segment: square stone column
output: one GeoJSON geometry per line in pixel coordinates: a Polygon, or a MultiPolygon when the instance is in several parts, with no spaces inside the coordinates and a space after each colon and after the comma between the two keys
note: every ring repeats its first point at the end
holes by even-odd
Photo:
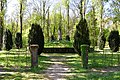
{"type": "Polygon", "coordinates": [[[38,44],[33,44],[31,45],[30,46],[31,58],[31,67],[38,67],[38,53],[37,55],[39,46],[38,44]]]}

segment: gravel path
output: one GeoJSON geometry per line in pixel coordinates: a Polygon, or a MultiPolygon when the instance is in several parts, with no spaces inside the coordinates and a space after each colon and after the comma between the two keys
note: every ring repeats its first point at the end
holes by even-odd
{"type": "Polygon", "coordinates": [[[66,61],[65,57],[61,56],[52,56],[50,57],[51,61],[51,64],[49,68],[45,71],[47,76],[48,76],[50,80],[66,80],[66,77],[71,75],[69,73],[71,72],[70,67],[64,64],[65,63],[62,63],[66,61]]]}

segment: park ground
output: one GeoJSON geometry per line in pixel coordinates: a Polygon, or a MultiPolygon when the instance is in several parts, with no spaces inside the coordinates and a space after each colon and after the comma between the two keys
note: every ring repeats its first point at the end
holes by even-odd
{"type": "Polygon", "coordinates": [[[119,74],[120,76],[119,58],[119,52],[110,54],[110,51],[107,55],[106,53],[101,51],[99,52],[89,53],[89,62],[88,69],[86,69],[82,68],[82,63],[81,56],[75,53],[54,53],[42,53],[39,57],[39,63],[38,68],[31,68],[31,60],[30,53],[22,49],[18,50],[12,50],[8,52],[6,51],[1,51],[0,54],[0,79],[6,80],[10,79],[21,80],[30,80],[34,79],[43,80],[108,80],[119,80],[120,78],[119,74]]]}

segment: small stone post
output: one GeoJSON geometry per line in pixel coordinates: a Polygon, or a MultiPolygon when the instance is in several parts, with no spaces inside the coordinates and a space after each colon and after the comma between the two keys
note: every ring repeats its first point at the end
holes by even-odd
{"type": "Polygon", "coordinates": [[[81,52],[82,62],[83,68],[86,68],[87,70],[88,66],[88,57],[89,45],[84,44],[86,45],[81,45],[81,52]]]}
{"type": "Polygon", "coordinates": [[[31,58],[31,67],[38,67],[38,54],[37,54],[39,46],[38,44],[33,44],[31,45],[30,46],[31,58]]]}

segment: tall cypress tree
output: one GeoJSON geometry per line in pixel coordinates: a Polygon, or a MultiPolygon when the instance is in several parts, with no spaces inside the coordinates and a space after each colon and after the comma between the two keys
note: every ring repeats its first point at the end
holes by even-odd
{"type": "Polygon", "coordinates": [[[79,54],[80,56],[81,54],[80,47],[83,43],[84,44],[90,45],[89,33],[89,29],[88,28],[86,19],[84,19],[82,18],[76,27],[76,29],[74,37],[74,41],[73,45],[75,49],[79,54]]]}

